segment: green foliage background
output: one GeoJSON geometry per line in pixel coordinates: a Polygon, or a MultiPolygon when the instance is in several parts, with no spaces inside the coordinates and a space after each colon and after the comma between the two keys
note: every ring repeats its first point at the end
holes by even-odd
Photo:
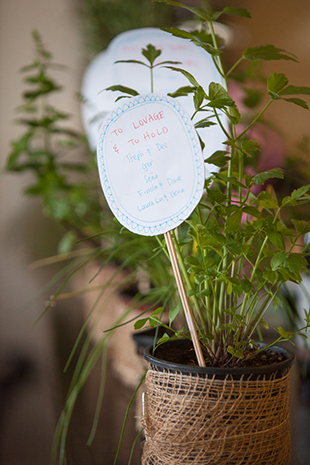
{"type": "Polygon", "coordinates": [[[90,59],[107,47],[109,43],[114,37],[122,32],[133,29],[144,27],[164,27],[174,25],[176,18],[176,14],[175,9],[168,7],[163,8],[163,6],[148,0],[83,0],[81,6],[81,17],[86,46],[90,59]]]}

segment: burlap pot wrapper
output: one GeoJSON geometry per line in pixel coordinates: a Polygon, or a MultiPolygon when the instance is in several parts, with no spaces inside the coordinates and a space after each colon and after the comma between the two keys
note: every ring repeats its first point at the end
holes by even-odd
{"type": "Polygon", "coordinates": [[[150,366],[146,378],[146,402],[143,423],[145,430],[145,442],[142,460],[143,465],[264,465],[290,465],[291,445],[289,411],[289,370],[280,378],[276,374],[266,377],[262,375],[255,379],[241,378],[236,380],[231,376],[218,380],[215,375],[200,377],[196,375],[176,373],[150,366]]]}

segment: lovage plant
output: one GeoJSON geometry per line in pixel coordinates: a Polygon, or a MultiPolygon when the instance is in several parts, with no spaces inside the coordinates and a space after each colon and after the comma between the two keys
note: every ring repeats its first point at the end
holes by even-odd
{"type": "MultiPolygon", "coordinates": [[[[176,98],[192,94],[195,110],[193,117],[201,116],[195,126],[197,130],[217,124],[221,126],[223,133],[223,148],[206,159],[204,163],[216,165],[221,170],[212,173],[205,183],[205,193],[191,217],[176,230],[172,234],[198,335],[207,363],[213,366],[233,366],[244,364],[253,353],[260,350],[254,342],[263,326],[268,326],[264,319],[267,311],[272,306],[276,309],[279,303],[277,294],[284,282],[292,281],[298,284],[301,280],[301,273],[307,265],[305,257],[308,247],[299,245],[304,234],[310,231],[310,221],[293,219],[287,224],[285,220],[287,209],[310,201],[309,184],[295,190],[284,198],[280,199],[267,188],[273,178],[283,178],[284,174],[281,167],[253,174],[245,168],[245,161],[258,153],[260,149],[258,142],[249,137],[252,128],[262,120],[270,105],[279,100],[307,109],[307,104],[299,95],[310,95],[310,88],[291,85],[284,73],[272,73],[266,81],[266,93],[268,100],[247,125],[241,124],[242,117],[236,103],[228,91],[228,81],[236,74],[241,63],[251,63],[261,60],[298,60],[295,56],[272,45],[265,45],[246,49],[240,58],[230,69],[226,70],[214,24],[223,14],[251,17],[246,9],[228,7],[220,11],[213,11],[208,2],[204,1],[202,7],[189,7],[175,1],[161,0],[167,4],[184,8],[195,15],[203,24],[199,31],[189,32],[175,27],[167,29],[168,33],[193,43],[211,55],[214,64],[222,78],[222,82],[211,82],[208,88],[203,88],[193,75],[182,68],[163,63],[174,73],[180,73],[186,77],[188,84],[169,95],[176,98]],[[222,114],[228,119],[228,125],[223,124],[222,114]]],[[[304,327],[292,334],[281,327],[275,328],[278,334],[272,344],[292,339],[295,334],[303,335],[310,322],[309,312],[305,311],[304,327]]],[[[145,318],[136,322],[136,329],[148,324],[154,326],[162,324],[160,320],[161,309],[157,309],[150,318],[145,318]]],[[[149,63],[137,62],[152,68],[161,51],[149,46],[143,53],[149,63]]],[[[131,95],[138,95],[138,91],[114,85],[110,90],[119,90],[131,95]]],[[[177,329],[174,337],[187,336],[186,329],[177,329]]],[[[170,322],[176,317],[177,311],[172,311],[170,322]]],[[[168,340],[169,336],[165,335],[160,342],[168,340]]],[[[158,239],[165,251],[165,243],[158,239]]]]}

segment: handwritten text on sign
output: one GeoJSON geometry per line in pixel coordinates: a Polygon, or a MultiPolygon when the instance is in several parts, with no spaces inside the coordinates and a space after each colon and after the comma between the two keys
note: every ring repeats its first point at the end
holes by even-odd
{"type": "Polygon", "coordinates": [[[204,165],[198,137],[187,113],[175,99],[159,94],[145,94],[127,100],[107,116],[99,132],[98,155],[98,164],[101,184],[109,206],[120,223],[133,232],[143,235],[154,235],[164,233],[178,226],[190,215],[202,196],[204,184],[204,165]]]}

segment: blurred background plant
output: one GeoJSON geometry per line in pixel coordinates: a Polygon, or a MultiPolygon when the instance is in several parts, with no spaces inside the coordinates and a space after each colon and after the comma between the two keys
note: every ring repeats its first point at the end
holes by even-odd
{"type": "Polygon", "coordinates": [[[88,56],[90,59],[105,49],[113,38],[122,32],[138,28],[147,27],[168,27],[175,23],[181,14],[174,8],[163,9],[160,4],[146,0],[132,0],[125,2],[121,0],[83,0],[80,9],[83,20],[83,29],[88,56]]]}

